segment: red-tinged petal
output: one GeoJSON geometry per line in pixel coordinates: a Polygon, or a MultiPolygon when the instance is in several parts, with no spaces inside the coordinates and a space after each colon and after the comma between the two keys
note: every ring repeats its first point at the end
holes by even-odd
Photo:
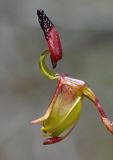
{"type": "Polygon", "coordinates": [[[51,21],[44,12],[44,11],[40,9],[41,10],[37,10],[37,14],[38,16],[39,22],[43,31],[45,35],[46,40],[48,44],[49,49],[51,53],[51,59],[53,67],[54,68],[56,67],[57,61],[61,59],[62,57],[62,49],[60,40],[59,35],[56,29],[51,21]]]}
{"type": "Polygon", "coordinates": [[[113,122],[110,122],[110,121],[107,117],[100,104],[99,105],[99,100],[98,99],[94,93],[90,88],[89,89],[87,85],[83,90],[83,94],[95,104],[101,116],[102,121],[105,126],[108,130],[110,133],[111,131],[112,136],[113,134],[113,125],[112,127],[113,123],[113,122]]]}
{"type": "Polygon", "coordinates": [[[43,145],[47,145],[57,143],[61,141],[62,139],[62,137],[54,137],[46,139],[43,143],[43,145]]]}
{"type": "Polygon", "coordinates": [[[45,114],[44,113],[44,117],[43,115],[42,117],[31,122],[31,124],[34,124],[43,122],[48,119],[52,111],[53,107],[54,104],[56,100],[59,93],[61,86],[62,88],[63,80],[63,76],[65,76],[65,73],[60,79],[59,83],[53,98],[45,114]]]}

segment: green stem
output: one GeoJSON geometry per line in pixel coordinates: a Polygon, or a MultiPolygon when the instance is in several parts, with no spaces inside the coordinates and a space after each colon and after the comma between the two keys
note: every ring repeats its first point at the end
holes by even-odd
{"type": "Polygon", "coordinates": [[[60,77],[58,73],[54,73],[50,71],[47,67],[45,63],[45,56],[51,53],[50,52],[49,50],[46,51],[44,51],[40,57],[39,64],[40,70],[43,75],[49,79],[60,79],[60,77]]]}

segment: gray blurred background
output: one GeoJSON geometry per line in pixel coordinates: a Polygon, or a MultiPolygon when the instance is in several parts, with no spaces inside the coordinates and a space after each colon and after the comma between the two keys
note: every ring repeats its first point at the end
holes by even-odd
{"type": "MultiPolygon", "coordinates": [[[[59,160],[57,159],[66,160],[113,160],[113,137],[106,129],[102,123],[96,108],[93,104],[86,99],[84,99],[83,108],[79,123],[76,128],[69,137],[62,142],[54,145],[47,146],[43,146],[42,143],[44,139],[38,125],[33,126],[29,125],[31,121],[43,115],[50,102],[57,85],[56,81],[51,81],[42,76],[38,67],[38,60],[41,53],[48,48],[37,19],[36,13],[37,9],[42,8],[52,20],[60,34],[63,50],[63,60],[60,62],[55,70],[61,73],[67,73],[69,76],[86,81],[99,98],[103,108],[111,120],[113,120],[113,0],[52,0],[0,0],[0,160],[59,160]]],[[[51,68],[49,59],[48,62],[51,68]]]]}

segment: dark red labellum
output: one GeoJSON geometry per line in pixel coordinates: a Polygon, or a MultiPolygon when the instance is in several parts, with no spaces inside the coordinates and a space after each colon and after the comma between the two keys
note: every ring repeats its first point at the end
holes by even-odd
{"type": "Polygon", "coordinates": [[[53,67],[54,68],[56,67],[57,61],[61,59],[62,57],[62,49],[60,40],[59,35],[56,29],[51,21],[44,12],[44,11],[40,9],[41,10],[37,10],[37,14],[38,16],[39,22],[43,31],[45,35],[45,37],[47,41],[49,49],[51,53],[51,59],[53,67]]]}

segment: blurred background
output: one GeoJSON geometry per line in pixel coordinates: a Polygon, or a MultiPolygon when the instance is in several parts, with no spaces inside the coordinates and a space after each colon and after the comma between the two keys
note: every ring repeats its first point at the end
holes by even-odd
{"type": "MultiPolygon", "coordinates": [[[[48,16],[52,20],[60,34],[63,50],[63,60],[59,62],[56,71],[62,73],[67,73],[69,76],[86,81],[99,98],[101,104],[111,121],[113,120],[113,1],[111,0],[61,0],[9,0],[0,0],[0,160],[55,160],[59,159],[64,160],[107,160],[113,160],[113,137],[106,129],[102,123],[96,108],[93,104],[86,99],[84,99],[83,108],[80,120],[76,128],[69,137],[60,143],[54,145],[46,146],[42,145],[43,140],[39,125],[31,126],[29,122],[43,115],[50,102],[57,85],[56,81],[51,81],[42,76],[39,70],[38,61],[40,55],[43,51],[48,49],[48,47],[41,29],[38,22],[36,12],[40,8],[44,9],[48,16]]],[[[48,60],[49,66],[51,66],[49,59],[48,60]]]]}

